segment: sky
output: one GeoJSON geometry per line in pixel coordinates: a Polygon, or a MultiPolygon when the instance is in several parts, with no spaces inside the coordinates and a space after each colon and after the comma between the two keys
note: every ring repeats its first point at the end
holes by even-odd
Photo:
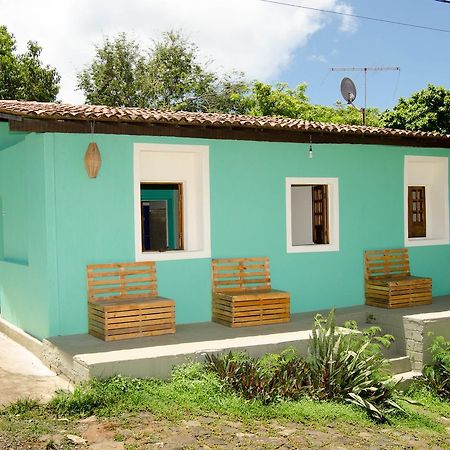
{"type": "Polygon", "coordinates": [[[19,52],[24,52],[28,40],[36,40],[42,47],[42,61],[57,69],[61,76],[61,89],[57,99],[66,103],[84,103],[84,95],[76,86],[76,75],[91,62],[95,54],[95,47],[101,45],[106,37],[112,38],[124,31],[144,48],[150,48],[165,30],[179,30],[200,49],[202,58],[211,62],[211,69],[221,72],[234,70],[243,71],[249,80],[258,80],[268,83],[286,82],[292,87],[305,81],[308,87],[306,92],[312,103],[330,105],[341,99],[340,82],[343,77],[349,77],[354,81],[357,91],[356,106],[364,106],[364,73],[360,71],[331,71],[330,68],[362,68],[399,67],[400,70],[367,71],[367,107],[392,108],[400,97],[407,97],[431,83],[450,89],[450,4],[431,0],[279,0],[280,2],[448,30],[440,32],[373,21],[253,0],[0,0],[0,25],[5,25],[16,38],[19,52]]]}

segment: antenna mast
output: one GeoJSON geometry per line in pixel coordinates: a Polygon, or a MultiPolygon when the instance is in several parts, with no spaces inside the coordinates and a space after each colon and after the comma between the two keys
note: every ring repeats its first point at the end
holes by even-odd
{"type": "Polygon", "coordinates": [[[400,67],[359,67],[339,68],[333,67],[335,68],[330,68],[330,71],[346,71],[344,72],[353,71],[360,71],[364,72],[364,98],[363,119],[363,124],[366,125],[367,98],[367,71],[400,71],[400,67]]]}

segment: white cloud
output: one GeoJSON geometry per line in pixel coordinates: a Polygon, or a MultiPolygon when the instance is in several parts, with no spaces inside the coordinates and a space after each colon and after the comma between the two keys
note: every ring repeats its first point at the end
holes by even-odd
{"type": "MultiPolygon", "coordinates": [[[[348,32],[352,32],[356,31],[356,23],[353,17],[349,16],[341,16],[342,22],[341,20],[340,31],[348,32]]],[[[340,4],[336,5],[334,10],[342,14],[352,14],[352,9],[349,5],[343,4],[340,4]]]]}
{"type": "MultiPolygon", "coordinates": [[[[255,78],[265,81],[274,78],[284,68],[288,67],[296,48],[306,45],[309,38],[335,20],[339,20],[341,31],[351,31],[355,21],[347,17],[336,17],[324,13],[249,0],[129,0],[125,2],[117,0],[0,0],[0,24],[4,24],[15,35],[19,45],[19,50],[23,51],[28,40],[36,40],[43,48],[42,58],[47,63],[56,67],[62,76],[62,87],[59,97],[66,102],[83,102],[81,91],[75,91],[76,73],[89,63],[95,52],[94,44],[101,44],[105,36],[113,36],[123,31],[146,46],[159,37],[162,31],[179,28],[200,48],[205,58],[214,60],[215,67],[228,71],[234,69],[245,71],[248,78],[255,78]]],[[[301,5],[351,13],[351,6],[337,0],[302,0],[301,5]]]]}

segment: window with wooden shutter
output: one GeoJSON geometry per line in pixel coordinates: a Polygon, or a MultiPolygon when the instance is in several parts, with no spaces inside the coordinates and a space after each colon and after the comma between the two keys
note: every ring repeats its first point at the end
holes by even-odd
{"type": "Polygon", "coordinates": [[[307,177],[286,177],[286,240],[288,253],[326,252],[333,251],[339,251],[339,178],[307,177]]]}
{"type": "Polygon", "coordinates": [[[425,190],[425,186],[408,186],[408,238],[421,237],[426,237],[426,209],[425,190]]]}
{"type": "Polygon", "coordinates": [[[292,245],[329,244],[329,212],[328,185],[291,185],[291,195],[292,245]]]}

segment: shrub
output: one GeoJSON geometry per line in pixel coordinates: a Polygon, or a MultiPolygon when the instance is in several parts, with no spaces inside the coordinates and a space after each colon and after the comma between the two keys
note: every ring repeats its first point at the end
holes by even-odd
{"type": "Polygon", "coordinates": [[[403,409],[395,402],[395,384],[391,381],[381,349],[382,346],[388,346],[393,339],[391,335],[379,336],[380,328],[372,327],[362,333],[358,331],[354,322],[348,324],[353,330],[341,330],[336,328],[334,310],[326,317],[316,316],[313,326],[306,360],[300,357],[291,349],[279,355],[269,354],[259,359],[251,358],[247,353],[232,353],[216,355],[206,355],[207,367],[218,375],[226,385],[247,399],[261,399],[265,404],[278,400],[294,400],[305,395],[320,400],[330,400],[351,403],[365,409],[370,417],[378,421],[388,421],[383,411],[403,409]]]}
{"type": "Polygon", "coordinates": [[[388,335],[377,337],[378,328],[372,327],[363,333],[357,332],[356,323],[352,324],[353,332],[346,332],[336,328],[334,311],[333,309],[325,320],[320,314],[315,319],[309,344],[307,361],[310,369],[312,384],[312,394],[315,398],[350,402],[364,408],[371,417],[378,421],[387,421],[386,417],[381,410],[402,409],[394,400],[395,384],[391,380],[386,368],[386,363],[381,351],[381,345],[388,346],[393,338],[388,335]]]}
{"type": "Polygon", "coordinates": [[[259,359],[254,359],[244,352],[215,355],[206,355],[206,366],[214,372],[232,389],[247,399],[259,399],[265,404],[282,399],[297,399],[300,395],[308,392],[310,384],[308,367],[304,360],[296,356],[294,349],[289,349],[279,355],[275,354],[268,354],[259,359]]]}
{"type": "Polygon", "coordinates": [[[426,387],[443,399],[450,400],[450,341],[445,340],[444,336],[437,336],[434,339],[430,348],[433,364],[424,366],[422,375],[417,380],[418,384],[426,387]]]}

